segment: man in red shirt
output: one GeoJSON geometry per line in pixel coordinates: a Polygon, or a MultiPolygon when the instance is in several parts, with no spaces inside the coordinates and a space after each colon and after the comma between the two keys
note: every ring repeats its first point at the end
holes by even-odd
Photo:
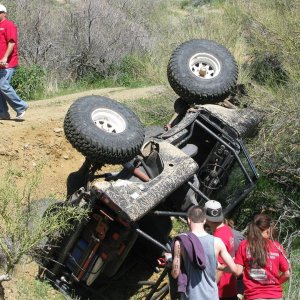
{"type": "MultiPolygon", "coordinates": [[[[224,243],[229,254],[233,257],[235,256],[234,235],[230,227],[224,223],[224,219],[222,211],[222,207],[220,203],[214,200],[206,201],[205,207],[206,213],[206,224],[211,228],[213,236],[220,238],[224,243]]],[[[218,283],[219,299],[225,300],[237,300],[237,279],[233,274],[220,271],[217,271],[217,276],[216,280],[218,283]]],[[[225,264],[220,256],[217,261],[221,264],[225,264]]]]}
{"type": "Polygon", "coordinates": [[[4,5],[0,4],[0,119],[10,119],[10,115],[8,111],[8,104],[15,110],[17,114],[16,119],[23,120],[25,112],[28,108],[28,104],[22,99],[17,95],[10,82],[18,64],[18,47],[17,28],[15,24],[11,21],[6,18],[7,9],[4,5]]]}

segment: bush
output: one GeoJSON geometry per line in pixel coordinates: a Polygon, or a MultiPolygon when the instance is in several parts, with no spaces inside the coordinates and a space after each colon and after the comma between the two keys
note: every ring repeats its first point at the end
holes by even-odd
{"type": "Polygon", "coordinates": [[[45,89],[46,77],[46,70],[40,66],[36,65],[31,65],[30,67],[20,66],[17,70],[12,80],[12,84],[14,87],[18,95],[26,101],[34,99],[36,95],[43,93],[45,89]]]}
{"type": "Polygon", "coordinates": [[[32,201],[31,197],[38,186],[40,176],[43,165],[37,167],[34,174],[27,179],[23,186],[17,184],[20,173],[14,169],[9,169],[0,181],[0,300],[3,295],[2,282],[11,280],[15,266],[26,256],[36,254],[36,249],[40,249],[46,237],[57,237],[57,233],[65,232],[72,227],[72,223],[76,220],[80,220],[86,215],[87,211],[74,206],[64,206],[53,214],[48,213],[42,219],[42,213],[40,203],[44,201],[32,201]],[[1,272],[5,273],[2,276],[1,272]]]}
{"type": "Polygon", "coordinates": [[[276,86],[288,83],[289,78],[288,74],[284,69],[282,65],[280,57],[265,52],[260,54],[258,53],[254,56],[255,58],[249,66],[252,79],[261,84],[265,84],[271,86],[276,86]]]}
{"type": "Polygon", "coordinates": [[[146,69],[145,58],[141,56],[133,55],[127,55],[122,61],[120,65],[113,65],[110,69],[110,76],[114,78],[117,85],[125,86],[130,87],[137,87],[142,85],[147,80],[145,75],[147,74],[146,69]]]}

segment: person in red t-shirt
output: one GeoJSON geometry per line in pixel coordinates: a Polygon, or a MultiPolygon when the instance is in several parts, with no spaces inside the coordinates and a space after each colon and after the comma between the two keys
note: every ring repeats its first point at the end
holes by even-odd
{"type": "MultiPolygon", "coordinates": [[[[205,203],[206,217],[206,224],[211,228],[213,236],[220,238],[224,243],[228,252],[233,258],[235,256],[234,235],[230,227],[224,223],[224,219],[222,211],[222,206],[218,201],[210,200],[205,203]]],[[[218,270],[216,280],[218,283],[219,299],[224,300],[237,300],[237,281],[236,277],[232,274],[223,272],[218,270]]],[[[220,256],[217,261],[221,264],[225,264],[220,256]]]]}
{"type": "Polygon", "coordinates": [[[22,99],[17,95],[10,82],[18,64],[18,49],[17,28],[15,24],[11,21],[6,18],[6,13],[7,11],[4,5],[0,4],[0,119],[10,119],[10,115],[8,111],[8,107],[7,103],[15,110],[17,114],[16,119],[23,119],[25,112],[28,108],[28,104],[22,99]]]}
{"type": "Polygon", "coordinates": [[[282,245],[278,242],[271,239],[272,235],[271,218],[265,214],[260,214],[255,216],[253,221],[249,224],[248,228],[247,239],[241,242],[235,257],[235,261],[238,267],[238,275],[243,273],[244,291],[244,296],[246,300],[261,299],[282,299],[282,288],[281,284],[288,280],[290,276],[289,263],[282,245]]]}

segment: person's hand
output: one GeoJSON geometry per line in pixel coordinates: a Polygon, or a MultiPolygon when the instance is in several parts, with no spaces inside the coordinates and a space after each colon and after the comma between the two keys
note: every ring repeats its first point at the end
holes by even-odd
{"type": "Polygon", "coordinates": [[[0,66],[6,66],[7,64],[7,58],[3,57],[0,61],[0,66]]]}
{"type": "Polygon", "coordinates": [[[164,252],[163,256],[167,259],[165,260],[169,260],[167,261],[172,260],[172,254],[169,252],[164,252]]]}
{"type": "Polygon", "coordinates": [[[167,262],[167,266],[170,267],[172,266],[172,259],[173,261],[172,254],[169,252],[164,252],[163,255],[165,258],[167,262]]]}
{"type": "Polygon", "coordinates": [[[221,264],[218,262],[217,270],[221,271],[225,271],[223,270],[228,266],[225,264],[221,264]]]}

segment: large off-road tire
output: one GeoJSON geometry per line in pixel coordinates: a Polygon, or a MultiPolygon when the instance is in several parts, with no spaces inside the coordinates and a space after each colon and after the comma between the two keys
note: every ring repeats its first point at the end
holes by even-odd
{"type": "Polygon", "coordinates": [[[129,161],[138,153],[144,140],[144,129],[138,117],[128,108],[124,105],[106,97],[96,96],[89,96],[80,98],[73,103],[66,114],[64,122],[64,129],[66,137],[72,145],[75,148],[85,156],[89,160],[93,163],[102,164],[121,164],[129,161]]]}
{"type": "Polygon", "coordinates": [[[173,127],[179,123],[182,120],[190,106],[183,98],[179,98],[175,100],[174,105],[174,110],[177,115],[172,121],[170,124],[172,128],[173,127]]]}
{"type": "Polygon", "coordinates": [[[177,47],[172,54],[167,67],[167,73],[169,82],[174,91],[189,104],[197,103],[195,104],[215,103],[221,101],[229,94],[231,89],[236,85],[238,74],[238,69],[236,61],[230,52],[223,46],[211,40],[199,39],[195,39],[185,42],[177,47]]]}
{"type": "Polygon", "coordinates": [[[175,100],[174,105],[174,109],[175,113],[177,113],[179,115],[185,115],[187,111],[190,107],[190,105],[185,101],[183,100],[185,99],[179,98],[175,100]]]}
{"type": "MultiPolygon", "coordinates": [[[[42,218],[46,217],[46,215],[55,213],[55,212],[63,206],[66,202],[62,201],[58,201],[54,199],[50,198],[44,198],[46,199],[37,200],[33,202],[30,209],[31,211],[32,216],[34,216],[34,219],[38,220],[42,218]]],[[[42,266],[45,264],[49,263],[49,259],[51,259],[51,255],[46,255],[45,254],[45,249],[51,244],[48,236],[44,236],[44,238],[40,240],[40,241],[34,250],[32,254],[33,257],[35,258],[36,262],[42,266]]],[[[28,224],[33,227],[37,224],[28,224]]],[[[57,237],[59,234],[59,232],[57,232],[57,237]]],[[[54,252],[52,250],[51,254],[54,252]]]]}

